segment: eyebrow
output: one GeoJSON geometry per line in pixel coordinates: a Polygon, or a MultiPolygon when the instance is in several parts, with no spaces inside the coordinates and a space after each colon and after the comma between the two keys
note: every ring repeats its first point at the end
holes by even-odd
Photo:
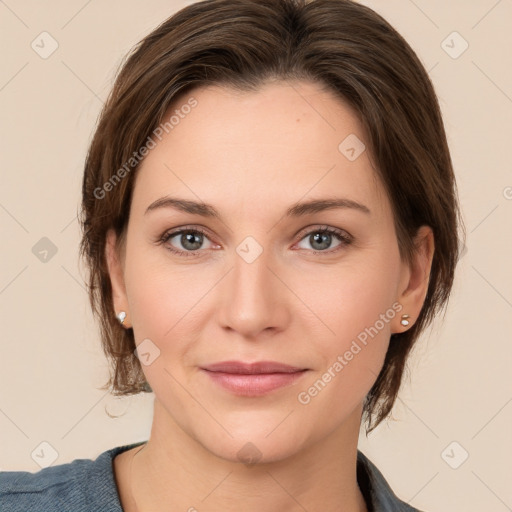
{"type": "MultiPolygon", "coordinates": [[[[362,212],[366,214],[371,214],[370,210],[367,206],[352,200],[345,198],[328,198],[324,199],[317,199],[295,204],[288,208],[285,214],[286,217],[298,217],[333,209],[351,209],[362,212]]],[[[170,208],[191,214],[205,217],[221,219],[221,215],[213,206],[206,203],[187,200],[167,196],[159,199],[150,204],[146,210],[145,215],[152,211],[163,208],[170,208]]]]}

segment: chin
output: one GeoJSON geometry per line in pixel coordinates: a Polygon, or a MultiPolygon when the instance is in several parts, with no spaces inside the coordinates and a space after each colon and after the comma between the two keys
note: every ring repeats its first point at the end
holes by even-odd
{"type": "Polygon", "coordinates": [[[229,462],[241,463],[250,466],[281,461],[294,455],[308,444],[308,437],[304,428],[299,428],[296,424],[284,426],[284,424],[275,428],[283,418],[273,423],[274,427],[270,428],[266,425],[261,429],[246,420],[244,426],[237,429],[232,427],[228,429],[231,436],[225,432],[212,437],[211,432],[200,432],[195,438],[202,444],[204,448],[214,455],[229,462]]]}
{"type": "Polygon", "coordinates": [[[296,454],[300,450],[297,446],[290,443],[283,445],[278,445],[277,443],[266,440],[242,441],[232,441],[225,446],[216,444],[211,446],[205,446],[208,450],[216,456],[229,462],[240,463],[249,467],[278,462],[286,459],[296,454]]]}

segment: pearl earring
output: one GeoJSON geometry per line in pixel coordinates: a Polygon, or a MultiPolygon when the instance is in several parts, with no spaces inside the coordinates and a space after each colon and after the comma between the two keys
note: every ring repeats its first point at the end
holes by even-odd
{"type": "Polygon", "coordinates": [[[404,326],[408,326],[410,322],[409,321],[410,316],[406,314],[405,314],[400,318],[402,318],[400,323],[404,326]]]}
{"type": "Polygon", "coordinates": [[[116,317],[122,326],[126,318],[126,312],[122,311],[116,315],[116,317]]]}

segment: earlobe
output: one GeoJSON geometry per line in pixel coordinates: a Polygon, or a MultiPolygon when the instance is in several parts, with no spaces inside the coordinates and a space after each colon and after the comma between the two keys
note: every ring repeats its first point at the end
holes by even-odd
{"type": "Polygon", "coordinates": [[[107,234],[105,249],[105,255],[110,279],[112,288],[112,294],[114,309],[114,313],[122,326],[128,327],[126,320],[128,313],[128,305],[124,280],[124,273],[117,244],[117,238],[113,229],[110,229],[107,234]]]}
{"type": "Polygon", "coordinates": [[[398,302],[402,305],[404,314],[398,320],[394,332],[402,332],[411,327],[419,316],[427,293],[430,279],[430,273],[434,252],[434,238],[432,229],[428,226],[421,226],[418,230],[415,240],[415,251],[411,261],[404,270],[404,280],[400,285],[401,292],[398,298],[398,302]]]}

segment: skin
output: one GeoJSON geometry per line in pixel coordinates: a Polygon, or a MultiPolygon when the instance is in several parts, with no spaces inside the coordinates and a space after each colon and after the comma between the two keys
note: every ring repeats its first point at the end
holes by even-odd
{"type": "Polygon", "coordinates": [[[115,234],[109,231],[106,251],[116,311],[127,311],[126,327],[133,327],[137,346],[147,338],[161,354],[143,370],[154,392],[154,414],[150,439],[145,447],[133,449],[115,457],[114,468],[123,508],[127,511],[194,510],[201,511],[326,511],[361,512],[367,509],[356,479],[357,445],[363,401],[382,367],[391,334],[410,328],[419,314],[426,294],[434,246],[432,231],[424,225],[417,234],[418,250],[410,265],[400,259],[390,203],[371,163],[368,149],[351,162],[337,148],[350,133],[366,140],[358,118],[349,106],[314,82],[268,82],[256,92],[239,92],[217,86],[197,89],[175,102],[174,108],[185,103],[191,93],[199,104],[150,151],[137,172],[125,245],[117,252],[115,234]],[[294,383],[259,397],[237,396],[218,386],[198,367],[226,360],[256,361],[271,360],[309,369],[294,383]],[[361,331],[372,325],[396,302],[403,307],[307,405],[298,402],[298,394],[313,385],[351,345],[361,331]],[[284,217],[285,210],[300,200],[345,197],[368,207],[370,214],[352,208],[332,209],[295,218],[284,217]],[[222,221],[163,207],[144,214],[150,204],[165,195],[212,204],[222,216],[222,221]],[[181,256],[171,253],[166,247],[192,251],[179,235],[162,244],[156,243],[167,230],[203,227],[208,235],[198,240],[199,256],[181,256]],[[333,235],[323,246],[311,236],[324,225],[340,229],[352,236],[352,244],[345,245],[333,235]],[[264,251],[250,264],[235,251],[248,235],[254,238],[264,251]],[[257,449],[260,459],[250,466],[240,461],[236,453],[250,441],[257,449]],[[411,315],[409,328],[399,324],[402,313],[411,315]]]}

